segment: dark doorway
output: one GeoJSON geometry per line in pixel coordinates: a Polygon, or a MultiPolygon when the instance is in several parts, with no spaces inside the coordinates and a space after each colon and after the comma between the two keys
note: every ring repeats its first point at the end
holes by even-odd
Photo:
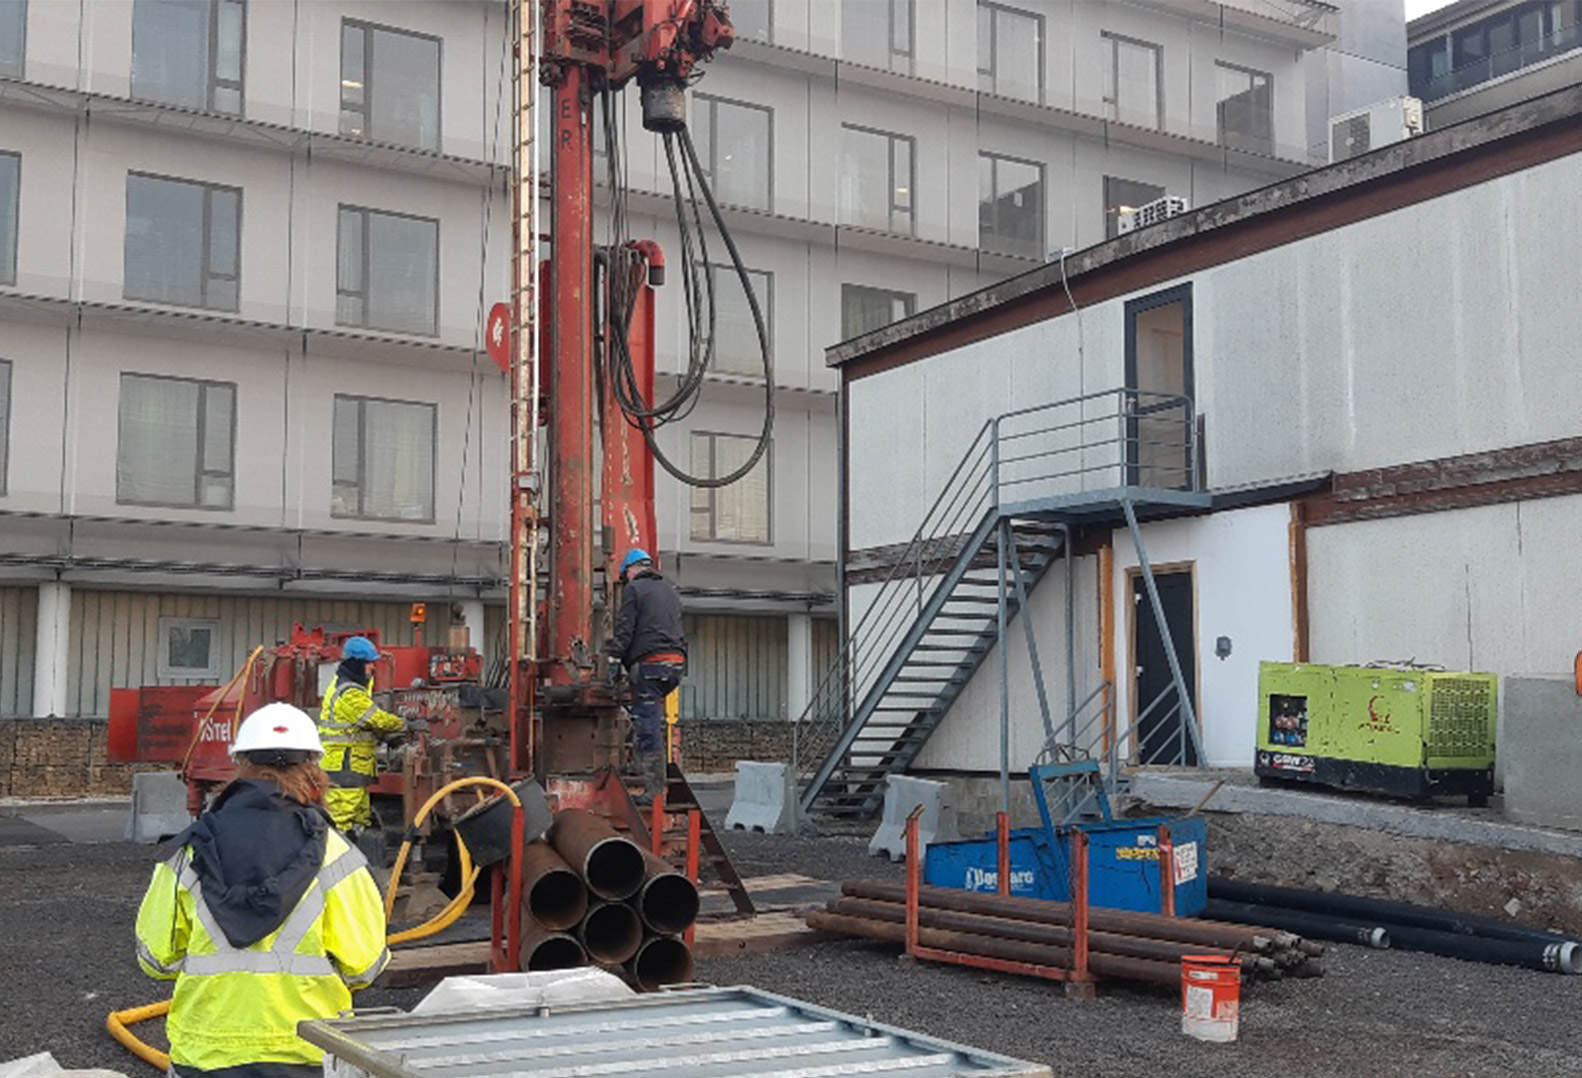
{"type": "MultiPolygon", "coordinates": [[[[1184,729],[1185,713],[1180,707],[1167,654],[1142,574],[1132,575],[1136,715],[1142,715],[1157,698],[1158,702],[1138,726],[1139,763],[1195,766],[1199,763],[1193,742],[1184,729]]],[[[1193,576],[1189,570],[1154,573],[1160,599],[1190,700],[1196,705],[1193,576]]]]}

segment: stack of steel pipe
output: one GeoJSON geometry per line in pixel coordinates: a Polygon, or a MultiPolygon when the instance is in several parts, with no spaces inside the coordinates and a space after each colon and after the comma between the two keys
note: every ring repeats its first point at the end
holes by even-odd
{"type": "Polygon", "coordinates": [[[1485,917],[1412,904],[1352,895],[1210,878],[1208,914],[1227,921],[1279,925],[1316,937],[1426,952],[1478,962],[1521,966],[1538,970],[1570,974],[1582,974],[1582,940],[1485,917]]]}
{"type": "MultiPolygon", "coordinates": [[[[1285,932],[1101,908],[1089,908],[1089,968],[1096,976],[1179,987],[1183,956],[1216,955],[1236,958],[1247,980],[1319,975],[1322,946],[1285,932]]],[[[1072,965],[1072,909],[1065,903],[931,887],[919,887],[919,941],[926,947],[1066,968],[1072,965]]],[[[808,925],[820,931],[897,943],[905,943],[905,885],[860,880],[842,885],[843,897],[829,901],[826,911],[809,914],[808,925]]]]}
{"type": "Polygon", "coordinates": [[[643,991],[692,980],[692,955],[682,937],[699,912],[699,895],[693,883],[662,860],[650,854],[591,812],[573,809],[557,814],[545,840],[528,844],[524,865],[522,927],[524,970],[553,969],[591,963],[621,970],[643,991]]]}

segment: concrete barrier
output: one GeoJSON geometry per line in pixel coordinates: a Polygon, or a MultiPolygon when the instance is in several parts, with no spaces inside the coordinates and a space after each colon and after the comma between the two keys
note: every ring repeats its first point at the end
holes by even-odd
{"type": "Polygon", "coordinates": [[[799,824],[799,802],[795,777],[788,764],[737,761],[734,798],[726,818],[726,829],[750,830],[768,834],[796,834],[799,824]]]}
{"type": "Polygon", "coordinates": [[[127,841],[153,843],[182,831],[193,821],[187,810],[187,787],[176,772],[169,771],[134,773],[130,813],[125,833],[127,841]]]}
{"type": "Polygon", "coordinates": [[[1503,766],[1505,812],[1510,818],[1531,825],[1582,831],[1582,708],[1573,678],[1507,677],[1504,682],[1503,712],[1499,735],[1498,754],[1503,766]]]}
{"type": "Polygon", "coordinates": [[[960,838],[953,795],[948,783],[893,775],[888,778],[881,822],[867,848],[870,855],[884,854],[894,861],[904,860],[906,848],[905,827],[907,818],[916,807],[923,806],[923,812],[919,820],[919,842],[924,851],[934,841],[954,841],[960,838]]]}

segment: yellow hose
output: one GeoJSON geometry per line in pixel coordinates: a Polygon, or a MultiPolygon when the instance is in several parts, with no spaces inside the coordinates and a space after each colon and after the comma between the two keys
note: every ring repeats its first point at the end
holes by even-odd
{"type": "MultiPolygon", "coordinates": [[[[392,946],[434,935],[453,924],[470,905],[481,869],[472,865],[470,853],[458,832],[457,837],[459,868],[464,884],[459,892],[441,912],[422,925],[387,936],[387,945],[392,946]]],[[[112,1012],[106,1018],[106,1029],[115,1040],[144,1061],[163,1071],[169,1070],[171,1063],[169,1055],[138,1039],[127,1026],[167,1015],[172,1001],[164,1000],[143,1006],[112,1012]]],[[[474,776],[456,780],[443,787],[427,800],[414,816],[413,826],[419,824],[442,798],[456,789],[468,786],[491,786],[500,790],[516,808],[522,807],[519,798],[509,786],[493,778],[474,776]]],[[[386,920],[392,912],[399,878],[412,842],[407,838],[402,844],[388,884],[385,899],[386,920]]],[[[252,664],[251,656],[242,673],[252,664]]]]}
{"type": "MultiPolygon", "coordinates": [[[[186,750],[180,771],[184,775],[194,752],[201,739],[204,728],[226,696],[237,683],[245,680],[258,656],[265,649],[260,645],[255,647],[242,666],[220,690],[204,717],[197,725],[194,735],[186,750]]],[[[233,717],[233,735],[234,733],[235,715],[233,717]]]]}

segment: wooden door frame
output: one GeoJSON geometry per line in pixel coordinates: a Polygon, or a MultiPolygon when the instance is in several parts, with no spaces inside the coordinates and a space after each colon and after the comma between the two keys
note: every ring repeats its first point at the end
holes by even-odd
{"type": "MultiPolygon", "coordinates": [[[[1203,734],[1201,661],[1200,606],[1198,599],[1197,561],[1182,560],[1149,565],[1153,575],[1187,572],[1189,576],[1192,602],[1192,642],[1191,665],[1193,673],[1192,701],[1194,718],[1201,744],[1203,734]]],[[[1126,610],[1126,647],[1128,676],[1128,727],[1131,732],[1128,745],[1123,746],[1129,760],[1133,751],[1140,747],[1139,732],[1136,725],[1140,705],[1136,657],[1137,602],[1128,602],[1126,610]]],[[[1130,600],[1136,589],[1136,582],[1142,575],[1141,566],[1133,565],[1125,569],[1125,594],[1130,600]]],[[[1199,759],[1198,766],[1205,766],[1205,760],[1199,759]]]]}

